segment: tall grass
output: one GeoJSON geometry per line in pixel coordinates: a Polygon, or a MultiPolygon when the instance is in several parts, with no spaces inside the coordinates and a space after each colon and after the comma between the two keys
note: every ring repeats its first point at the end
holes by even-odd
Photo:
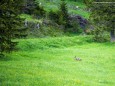
{"type": "Polygon", "coordinates": [[[62,48],[74,46],[78,45],[78,46],[86,43],[91,40],[91,37],[86,37],[88,36],[84,37],[80,36],[68,37],[64,36],[66,37],[55,37],[43,38],[39,38],[39,41],[38,38],[28,39],[22,39],[18,41],[20,41],[18,46],[16,47],[20,48],[20,49],[25,51],[26,50],[31,50],[40,49],[44,49],[49,48],[47,49],[52,48],[62,48]]]}

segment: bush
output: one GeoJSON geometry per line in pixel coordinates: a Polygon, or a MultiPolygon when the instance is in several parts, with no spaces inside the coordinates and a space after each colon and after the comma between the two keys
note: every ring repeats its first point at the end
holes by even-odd
{"type": "Polygon", "coordinates": [[[59,17],[58,12],[55,12],[51,10],[49,13],[49,18],[53,21],[57,23],[58,23],[58,21],[59,17]]]}
{"type": "Polygon", "coordinates": [[[71,19],[69,24],[71,29],[70,28],[69,32],[76,33],[82,33],[83,31],[83,30],[80,26],[78,20],[74,19],[71,19]]]}
{"type": "Polygon", "coordinates": [[[46,12],[42,6],[37,5],[35,9],[33,10],[33,14],[35,14],[37,16],[41,17],[45,17],[46,13],[46,12]]]}
{"type": "Polygon", "coordinates": [[[109,37],[108,36],[103,29],[104,28],[99,27],[101,28],[97,28],[93,31],[94,37],[93,36],[94,41],[99,42],[103,42],[107,41],[109,37]]]}
{"type": "Polygon", "coordinates": [[[55,23],[50,20],[45,19],[41,22],[43,23],[35,22],[30,21],[32,22],[29,21],[28,24],[28,36],[31,37],[45,37],[49,36],[53,37],[62,35],[63,33],[63,32],[60,28],[59,30],[59,26],[55,23]],[[39,24],[39,28],[38,29],[37,24],[39,24]]]}

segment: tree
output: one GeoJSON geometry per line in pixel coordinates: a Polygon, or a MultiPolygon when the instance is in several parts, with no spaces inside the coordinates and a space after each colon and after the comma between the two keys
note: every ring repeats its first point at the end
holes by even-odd
{"type": "Polygon", "coordinates": [[[40,17],[44,17],[46,12],[45,11],[43,7],[39,5],[39,2],[35,0],[24,0],[24,2],[22,12],[23,12],[27,14],[31,14],[37,17],[40,16],[40,17]]]}
{"type": "Polygon", "coordinates": [[[33,12],[33,14],[37,16],[44,17],[45,17],[46,13],[46,12],[43,7],[44,6],[40,6],[39,3],[34,2],[36,3],[35,9],[34,7],[33,12]]]}
{"type": "Polygon", "coordinates": [[[33,14],[33,11],[36,7],[37,2],[36,4],[35,1],[36,0],[24,0],[23,9],[21,10],[25,13],[29,14],[33,14]]]}
{"type": "Polygon", "coordinates": [[[23,0],[0,0],[0,53],[3,54],[1,53],[5,51],[9,52],[14,49],[15,45],[16,47],[17,42],[14,42],[11,40],[17,36],[14,35],[19,33],[17,32],[23,29],[19,28],[20,24],[21,26],[22,20],[18,15],[20,14],[20,10],[22,5],[23,0]]]}
{"type": "Polygon", "coordinates": [[[57,12],[55,12],[51,10],[49,13],[49,18],[54,22],[58,23],[59,24],[59,23],[58,20],[59,22],[59,17],[60,17],[58,13],[60,12],[55,11],[57,12]]]}
{"type": "Polygon", "coordinates": [[[58,23],[65,26],[64,32],[65,30],[66,32],[66,29],[69,25],[69,17],[67,5],[65,1],[63,0],[61,0],[61,2],[58,14],[59,16],[59,18],[58,23]]]}
{"type": "MultiPolygon", "coordinates": [[[[101,32],[103,28],[103,31],[108,31],[110,32],[111,41],[115,41],[115,6],[113,2],[115,1],[113,0],[104,0],[104,3],[103,0],[91,0],[87,1],[85,0],[85,4],[86,2],[89,7],[90,7],[91,11],[91,18],[98,29],[99,30],[101,30],[101,32]]],[[[97,35],[99,35],[98,33],[97,35]]]]}

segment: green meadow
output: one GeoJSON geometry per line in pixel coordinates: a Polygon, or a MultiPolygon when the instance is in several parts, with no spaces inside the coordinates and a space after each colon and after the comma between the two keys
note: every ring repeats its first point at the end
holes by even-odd
{"type": "Polygon", "coordinates": [[[59,37],[43,38],[23,39],[18,39],[19,43],[17,46],[17,50],[16,50],[9,54],[6,54],[6,56],[0,58],[0,86],[115,86],[115,43],[108,43],[110,42],[102,43],[98,43],[91,41],[90,42],[91,38],[90,36],[74,36],[70,37],[64,36],[66,37],[59,37]],[[82,59],[80,61],[75,59],[76,58],[74,57],[82,59]]]}

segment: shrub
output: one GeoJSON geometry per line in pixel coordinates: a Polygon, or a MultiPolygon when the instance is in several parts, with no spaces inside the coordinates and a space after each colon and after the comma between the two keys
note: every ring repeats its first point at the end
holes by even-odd
{"type": "Polygon", "coordinates": [[[105,30],[104,32],[103,28],[99,27],[101,28],[96,27],[98,28],[94,29],[93,33],[94,35],[93,39],[95,40],[93,41],[100,42],[104,42],[108,40],[108,35],[106,35],[105,30]]]}
{"type": "Polygon", "coordinates": [[[49,18],[53,21],[57,23],[58,23],[58,21],[59,17],[58,12],[55,12],[51,10],[49,13],[49,18]]]}

